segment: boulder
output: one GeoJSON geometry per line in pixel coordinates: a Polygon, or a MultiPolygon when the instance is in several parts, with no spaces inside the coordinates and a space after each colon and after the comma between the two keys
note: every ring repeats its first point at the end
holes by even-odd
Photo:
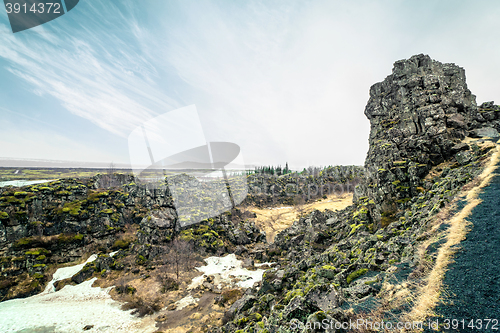
{"type": "Polygon", "coordinates": [[[224,316],[226,320],[231,320],[235,315],[247,310],[250,309],[257,299],[255,296],[249,295],[244,295],[244,296],[232,304],[228,311],[226,312],[224,316]]]}
{"type": "Polygon", "coordinates": [[[331,285],[325,284],[321,285],[317,285],[310,289],[310,290],[304,297],[306,301],[318,308],[326,312],[338,307],[342,302],[334,288],[331,285]]]}
{"type": "Polygon", "coordinates": [[[483,138],[487,137],[492,138],[499,138],[500,136],[498,132],[495,128],[489,127],[481,127],[483,128],[478,128],[471,131],[471,136],[475,138],[483,138]]]}
{"type": "Polygon", "coordinates": [[[298,319],[299,321],[303,321],[307,318],[310,313],[318,311],[320,309],[315,306],[309,302],[303,297],[299,296],[295,296],[288,304],[283,311],[283,319],[290,320],[294,318],[298,319]]]}

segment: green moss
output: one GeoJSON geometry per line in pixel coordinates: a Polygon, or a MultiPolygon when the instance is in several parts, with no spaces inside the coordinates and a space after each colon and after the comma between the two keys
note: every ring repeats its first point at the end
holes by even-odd
{"type": "Polygon", "coordinates": [[[45,186],[41,187],[39,187],[38,190],[41,191],[53,191],[53,189],[49,187],[45,186]]]}
{"type": "Polygon", "coordinates": [[[187,229],[189,230],[185,230],[181,231],[180,236],[181,240],[186,241],[190,241],[195,239],[193,233],[193,229],[187,229]]]}
{"type": "Polygon", "coordinates": [[[353,280],[354,280],[359,277],[367,273],[369,270],[365,268],[352,272],[353,273],[349,274],[346,280],[349,285],[353,280]]]}
{"type": "Polygon", "coordinates": [[[41,255],[37,257],[36,260],[45,260],[46,258],[46,256],[45,255],[41,255]]]}
{"type": "Polygon", "coordinates": [[[57,193],[55,194],[62,196],[69,195],[73,194],[71,192],[64,190],[62,191],[55,192],[57,193]]]}
{"type": "Polygon", "coordinates": [[[32,238],[28,237],[26,238],[22,238],[18,240],[14,243],[14,247],[24,247],[33,243],[35,241],[32,238]]]}
{"type": "Polygon", "coordinates": [[[74,235],[61,234],[57,237],[59,243],[69,243],[78,242],[82,240],[84,236],[81,234],[74,235]]]}
{"type": "Polygon", "coordinates": [[[41,279],[45,276],[44,275],[39,273],[35,273],[33,277],[36,279],[41,279]]]}
{"type": "Polygon", "coordinates": [[[293,289],[295,290],[288,291],[286,295],[284,300],[286,304],[290,302],[294,297],[299,296],[303,297],[304,295],[304,293],[302,289],[293,289]]]}
{"type": "Polygon", "coordinates": [[[9,214],[5,212],[1,211],[0,212],[0,220],[5,220],[9,219],[9,214]]]}
{"type": "Polygon", "coordinates": [[[43,254],[48,254],[49,252],[49,251],[43,248],[37,248],[39,249],[34,249],[26,252],[25,254],[28,255],[32,255],[37,256],[43,254]]]}
{"type": "Polygon", "coordinates": [[[237,320],[236,319],[234,323],[239,326],[242,326],[248,322],[250,320],[246,317],[243,317],[241,318],[237,320]]]}
{"type": "Polygon", "coordinates": [[[211,246],[215,248],[222,247],[224,244],[222,240],[219,239],[211,243],[211,246]]]}
{"type": "Polygon", "coordinates": [[[90,270],[96,271],[96,268],[95,263],[88,263],[83,267],[82,271],[85,272],[89,271],[90,270]]]}
{"type": "Polygon", "coordinates": [[[33,268],[42,268],[46,266],[45,264],[37,264],[33,265],[33,268]]]}
{"type": "Polygon", "coordinates": [[[351,226],[352,230],[350,231],[349,236],[355,233],[360,227],[364,226],[364,224],[360,224],[358,225],[354,224],[352,225],[351,226]]]}
{"type": "Polygon", "coordinates": [[[91,202],[97,202],[101,199],[100,198],[109,196],[109,192],[103,192],[91,191],[88,196],[87,200],[91,202]]]}
{"type": "Polygon", "coordinates": [[[361,209],[357,211],[353,214],[353,218],[355,218],[362,214],[367,214],[368,212],[369,211],[365,208],[361,208],[361,209]]]}
{"type": "Polygon", "coordinates": [[[121,240],[116,240],[113,245],[113,248],[116,249],[125,249],[129,247],[131,241],[129,240],[123,239],[119,239],[121,240]]]}
{"type": "Polygon", "coordinates": [[[56,214],[68,213],[73,216],[79,216],[87,212],[88,211],[82,210],[82,205],[86,204],[88,200],[78,200],[71,202],[63,204],[65,205],[61,208],[55,210],[56,214]]]}
{"type": "Polygon", "coordinates": [[[336,268],[334,266],[328,265],[323,265],[322,268],[328,270],[335,270],[336,268]]]}
{"type": "Polygon", "coordinates": [[[113,209],[104,209],[106,210],[102,210],[101,213],[106,214],[112,214],[114,213],[113,209]]]}
{"type": "Polygon", "coordinates": [[[392,182],[392,185],[396,185],[395,186],[401,183],[400,180],[396,180],[392,182]]]}
{"type": "Polygon", "coordinates": [[[137,255],[136,259],[136,263],[139,265],[144,265],[146,262],[147,261],[145,257],[141,255],[137,255]]]}
{"type": "Polygon", "coordinates": [[[116,223],[117,222],[119,222],[120,218],[121,215],[118,213],[113,213],[111,217],[111,220],[116,223]]]}

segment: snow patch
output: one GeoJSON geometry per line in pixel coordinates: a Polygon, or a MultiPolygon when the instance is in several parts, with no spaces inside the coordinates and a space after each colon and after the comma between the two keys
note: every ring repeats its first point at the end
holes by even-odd
{"type": "Polygon", "coordinates": [[[198,271],[205,273],[201,276],[194,278],[188,288],[189,289],[194,289],[203,283],[206,277],[211,275],[214,276],[214,284],[221,290],[222,284],[235,285],[242,288],[249,288],[253,286],[253,284],[262,280],[262,276],[265,270],[261,269],[254,270],[252,271],[242,267],[242,261],[236,258],[235,254],[230,254],[224,257],[211,257],[204,259],[208,266],[195,267],[198,271]]]}
{"type": "Polygon", "coordinates": [[[17,187],[21,187],[29,185],[33,185],[46,183],[48,182],[55,181],[53,180],[38,180],[34,181],[22,180],[15,180],[11,181],[6,181],[0,182],[0,187],[12,186],[17,187]]]}
{"type": "Polygon", "coordinates": [[[0,302],[0,332],[34,331],[36,329],[50,329],[50,332],[63,333],[81,332],[86,325],[94,325],[91,332],[106,332],[149,333],[155,331],[154,327],[146,330],[140,319],[130,314],[132,310],[124,311],[120,309],[121,303],[114,301],[108,293],[113,287],[105,288],[91,287],[96,278],[86,281],[76,286],[68,285],[55,293],[53,286],[54,282],[68,278],[79,272],[86,263],[94,261],[98,256],[92,255],[84,264],[58,269],[54,275],[53,279],[42,293],[31,297],[0,302]]]}
{"type": "Polygon", "coordinates": [[[198,298],[194,298],[193,296],[189,295],[176,302],[176,310],[181,310],[186,307],[192,304],[196,304],[199,300],[198,298]]]}
{"type": "Polygon", "coordinates": [[[72,277],[76,274],[88,263],[93,261],[97,259],[97,255],[93,254],[87,260],[87,261],[82,264],[77,265],[63,268],[59,268],[53,275],[52,279],[47,285],[45,289],[42,294],[55,292],[54,283],[61,280],[67,279],[72,277]]]}

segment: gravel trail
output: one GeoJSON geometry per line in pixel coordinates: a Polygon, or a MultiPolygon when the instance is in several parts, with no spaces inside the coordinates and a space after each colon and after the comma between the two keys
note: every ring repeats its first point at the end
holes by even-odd
{"type": "Polygon", "coordinates": [[[445,303],[436,308],[436,312],[443,317],[438,320],[442,322],[446,319],[458,319],[457,328],[442,329],[446,332],[500,332],[500,175],[495,175],[489,184],[478,197],[483,201],[474,208],[471,215],[466,219],[472,223],[471,230],[460,244],[460,248],[454,257],[454,262],[449,265],[443,281],[447,295],[445,303]],[[485,328],[486,323],[485,319],[491,319],[488,329],[485,328]],[[473,325],[469,326],[473,320],[473,325]]]}

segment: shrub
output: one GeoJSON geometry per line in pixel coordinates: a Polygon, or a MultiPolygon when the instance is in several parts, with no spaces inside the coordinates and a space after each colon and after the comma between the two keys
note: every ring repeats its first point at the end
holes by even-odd
{"type": "Polygon", "coordinates": [[[0,290],[8,288],[14,285],[15,285],[15,283],[14,279],[10,278],[2,278],[4,279],[0,280],[0,290]]]}
{"type": "Polygon", "coordinates": [[[241,298],[242,294],[241,290],[237,289],[233,289],[229,290],[223,291],[221,295],[216,298],[216,303],[222,306],[223,306],[227,303],[230,305],[240,298],[241,298]]]}
{"type": "Polygon", "coordinates": [[[122,306],[122,310],[129,310],[133,309],[132,314],[136,314],[140,317],[144,317],[146,315],[150,315],[160,310],[162,307],[159,299],[151,300],[146,300],[140,297],[134,296],[135,297],[130,297],[129,301],[122,306]]]}
{"type": "Polygon", "coordinates": [[[127,294],[131,295],[135,294],[136,290],[137,289],[127,284],[126,285],[122,284],[115,286],[115,289],[118,294],[127,294]]]}
{"type": "Polygon", "coordinates": [[[168,291],[178,290],[179,289],[179,285],[176,280],[170,277],[166,277],[162,287],[162,292],[164,292],[164,293],[168,291]]]}

